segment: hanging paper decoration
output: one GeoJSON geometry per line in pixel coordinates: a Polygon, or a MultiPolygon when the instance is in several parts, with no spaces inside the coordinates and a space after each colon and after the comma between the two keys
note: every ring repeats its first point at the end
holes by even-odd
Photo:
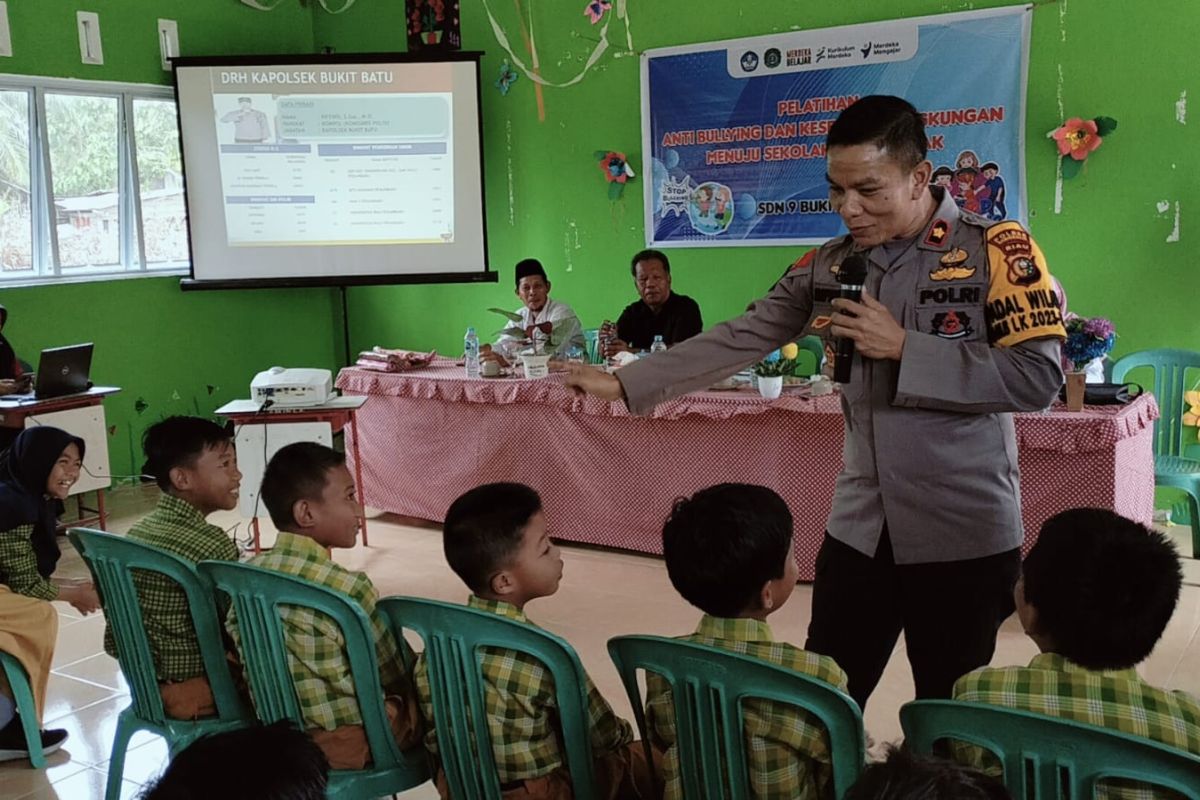
{"type": "Polygon", "coordinates": [[[521,37],[527,41],[525,49],[530,54],[528,58],[523,58],[514,47],[498,18],[494,6],[497,0],[479,0],[481,4],[498,43],[518,71],[535,84],[556,88],[565,88],[579,83],[596,64],[609,48],[609,30],[615,17],[624,28],[623,38],[618,29],[613,29],[614,43],[626,55],[634,55],[628,7],[628,0],[616,0],[612,3],[614,14],[604,14],[601,27],[595,37],[596,45],[584,60],[578,72],[571,77],[561,80],[550,80],[542,76],[534,54],[537,50],[531,24],[529,30],[521,29],[521,37]],[[622,49],[621,37],[624,41],[622,49]]]}
{"type": "Polygon", "coordinates": [[[589,18],[590,22],[594,25],[599,23],[606,12],[612,8],[612,4],[611,0],[591,0],[587,4],[583,13],[589,18]]]}
{"type": "Polygon", "coordinates": [[[410,52],[433,49],[450,50],[458,50],[461,46],[460,0],[405,0],[408,35],[408,48],[410,52]]]}
{"type": "Polygon", "coordinates": [[[1070,118],[1047,136],[1055,141],[1061,161],[1063,178],[1070,178],[1078,174],[1089,155],[1101,146],[1103,138],[1117,129],[1117,121],[1110,117],[1101,116],[1093,119],[1070,118]]]}
{"type": "Polygon", "coordinates": [[[513,83],[519,78],[519,74],[514,70],[506,58],[502,63],[499,72],[499,76],[495,83],[496,87],[502,95],[507,95],[513,83]]]}
{"type": "Polygon", "coordinates": [[[622,198],[625,185],[628,180],[635,177],[634,172],[627,162],[625,154],[620,152],[599,150],[594,152],[594,156],[609,185],[609,198],[614,201],[622,198]]]}

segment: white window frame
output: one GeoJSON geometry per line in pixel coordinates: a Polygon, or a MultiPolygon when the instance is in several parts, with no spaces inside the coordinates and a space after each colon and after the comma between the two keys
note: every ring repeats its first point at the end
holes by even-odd
{"type": "Polygon", "coordinates": [[[25,91],[30,96],[30,189],[33,273],[5,278],[0,273],[0,288],[9,287],[190,274],[190,261],[171,262],[165,266],[149,266],[145,256],[145,240],[136,149],[136,134],[133,107],[135,99],[176,101],[174,89],[170,86],[0,74],[0,90],[25,91]],[[120,264],[97,267],[67,267],[64,274],[59,257],[58,234],[53,202],[53,188],[45,99],[47,93],[85,95],[118,99],[118,216],[120,264]]]}

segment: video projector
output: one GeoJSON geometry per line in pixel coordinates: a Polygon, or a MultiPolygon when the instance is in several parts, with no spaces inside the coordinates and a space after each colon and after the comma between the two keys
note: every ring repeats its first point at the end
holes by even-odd
{"type": "Polygon", "coordinates": [[[251,382],[251,397],[254,402],[262,405],[270,400],[273,407],[293,407],[314,406],[326,403],[332,395],[332,374],[330,370],[311,368],[285,368],[276,366],[257,374],[251,382]]]}

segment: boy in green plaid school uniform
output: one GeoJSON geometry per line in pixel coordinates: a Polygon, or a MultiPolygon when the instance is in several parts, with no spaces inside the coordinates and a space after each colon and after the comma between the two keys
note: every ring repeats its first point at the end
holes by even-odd
{"type": "MultiPolygon", "coordinates": [[[[355,486],[342,454],[318,443],[302,442],[285,446],[274,455],[263,474],[260,496],[279,532],[272,550],[251,558],[248,563],[308,580],[348,596],[360,605],[371,622],[380,672],[378,686],[360,687],[354,685],[342,630],[326,615],[308,609],[292,608],[281,611],[289,654],[289,666],[308,733],[325,754],[332,769],[363,769],[371,760],[358,700],[359,691],[382,691],[392,732],[401,750],[420,743],[420,716],[411,680],[406,672],[397,641],[376,605],[379,594],[365,573],[348,570],[332,560],[328,549],[354,547],[361,521],[355,486]]],[[[234,610],[229,611],[227,626],[235,641],[240,639],[234,610]]]]}
{"type": "MultiPolygon", "coordinates": [[[[149,426],[142,439],[146,462],[143,472],[154,476],[162,492],[155,510],[139,521],[129,530],[128,538],[160,548],[193,563],[205,560],[237,561],[237,544],[220,527],[208,523],[205,517],[219,510],[231,510],[237,506],[241,477],[232,440],[224,428],[208,420],[176,415],[149,426]]],[[[145,627],[155,665],[165,712],[171,718],[188,719],[215,715],[216,709],[184,592],[175,582],[159,574],[134,570],[134,582],[145,619],[145,627]]],[[[110,629],[105,629],[104,646],[108,655],[118,656],[110,629]]]]}
{"type": "MultiPolygon", "coordinates": [[[[698,491],[693,497],[677,501],[663,529],[663,552],[670,581],[683,598],[704,612],[696,631],[682,639],[747,655],[824,681],[847,692],[847,676],[831,658],[774,641],[766,617],[783,606],[795,587],[799,572],[793,553],[793,519],[782,497],[766,487],[742,484],[723,484],[698,491]]],[[[745,737],[751,788],[755,800],[819,800],[833,796],[829,733],[810,713],[798,707],[767,701],[748,701],[745,710],[745,737]]],[[[653,747],[664,754],[665,800],[682,797],[677,750],[674,709],[669,684],[659,675],[647,674],[646,724],[653,747]]]]}
{"type": "MultiPolygon", "coordinates": [[[[1200,754],[1200,701],[1184,692],[1159,689],[1143,681],[1134,667],[1151,653],[1174,612],[1181,589],[1182,573],[1175,547],[1166,536],[1107,510],[1082,508],[1061,513],[1046,522],[1023,565],[1022,574],[1013,592],[1021,625],[1041,651],[1027,667],[982,668],[960,678],[954,687],[954,699],[1009,707],[1108,728],[1143,737],[1195,754],[1200,754]]],[[[1114,779],[1101,784],[1096,800],[1166,800],[1177,795],[1139,783],[1114,779]]],[[[1000,775],[1000,763],[990,752],[956,741],[951,746],[956,759],[1000,775]]]]}
{"type": "MultiPolygon", "coordinates": [[[[534,490],[521,484],[499,483],[477,487],[458,498],[448,510],[444,525],[444,550],[449,564],[471,591],[468,606],[532,626],[523,609],[530,600],[555,594],[564,568],[558,547],[550,541],[540,498],[534,490]]],[[[512,651],[488,650],[482,661],[490,733],[504,800],[571,800],[573,793],[561,750],[552,676],[536,659],[512,651]]],[[[590,680],[586,680],[597,795],[608,800],[655,797],[641,742],[635,742],[630,724],[616,715],[590,680]]],[[[418,659],[414,677],[425,719],[432,722],[432,697],[424,656],[418,659]]],[[[424,743],[435,759],[438,752],[437,733],[430,724],[424,743]]],[[[441,797],[450,798],[445,776],[439,768],[436,780],[441,797]]]]}

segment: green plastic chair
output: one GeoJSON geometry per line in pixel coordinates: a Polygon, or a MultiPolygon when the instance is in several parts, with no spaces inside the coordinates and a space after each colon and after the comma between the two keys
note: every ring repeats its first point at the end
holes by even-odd
{"type": "Polygon", "coordinates": [[[595,793],[585,672],[572,646],[554,634],[483,611],[439,601],[407,597],[382,598],[378,607],[386,614],[398,638],[406,628],[417,633],[423,641],[432,698],[434,727],[437,733],[439,755],[451,795],[456,800],[501,800],[501,791],[485,707],[485,690],[481,667],[481,648],[499,648],[528,654],[545,666],[554,678],[558,718],[575,800],[595,800],[595,793]]]}
{"type": "Polygon", "coordinates": [[[583,331],[585,340],[588,363],[593,364],[599,364],[602,360],[599,350],[599,328],[590,328],[583,331]]]}
{"type": "Polygon", "coordinates": [[[23,731],[29,752],[29,759],[33,768],[42,769],[47,765],[41,741],[40,722],[27,672],[18,660],[8,652],[0,651],[0,664],[11,691],[18,715],[21,717],[23,731]]]}
{"type": "Polygon", "coordinates": [[[360,606],[345,595],[303,579],[252,565],[219,561],[203,561],[197,566],[200,573],[210,579],[214,586],[231,597],[240,635],[239,649],[258,720],[265,724],[291,719],[300,729],[306,728],[291,673],[284,627],[279,610],[281,606],[298,606],[325,614],[342,630],[355,687],[371,687],[371,691],[359,692],[358,703],[373,764],[362,770],[334,770],[330,772],[327,793],[330,800],[366,800],[405,791],[429,780],[426,752],[420,746],[401,752],[391,732],[382,696],[374,637],[369,618],[360,606]]]}
{"type": "Polygon", "coordinates": [[[680,776],[685,800],[749,800],[753,797],[746,765],[743,702],[752,699],[763,699],[800,707],[819,718],[830,738],[835,798],[841,798],[860,775],[865,761],[863,724],[860,710],[852,698],[829,684],[756,659],[702,644],[655,636],[617,636],[608,642],[608,650],[626,688],[643,742],[650,748],[644,708],[637,677],[639,669],[662,676],[671,688],[675,717],[680,776]]]}
{"type": "Polygon", "coordinates": [[[1192,383],[1186,382],[1185,372],[1190,369],[1200,370],[1200,352],[1177,349],[1159,349],[1136,352],[1119,359],[1112,367],[1112,382],[1124,383],[1132,370],[1149,367],[1153,372],[1153,392],[1160,406],[1160,417],[1154,424],[1155,479],[1157,486],[1181,489],[1187,496],[1192,534],[1193,558],[1200,558],[1200,461],[1184,457],[1184,436],[1187,431],[1181,422],[1184,411],[1184,392],[1192,388],[1192,383]]]}
{"type": "Polygon", "coordinates": [[[939,740],[952,739],[982,747],[996,754],[1003,764],[1004,782],[1015,800],[1092,800],[1099,781],[1114,778],[1132,779],[1175,791],[1189,800],[1200,800],[1200,757],[1139,737],[1069,720],[986,704],[944,700],[919,700],[902,706],[900,716],[907,746],[917,753],[930,754],[939,740]]]}
{"type": "Polygon", "coordinates": [[[825,353],[824,349],[824,345],[820,337],[811,335],[804,337],[796,342],[801,351],[805,351],[811,353],[814,358],[814,366],[811,374],[816,374],[820,372],[825,353]]]}
{"type": "Polygon", "coordinates": [[[155,547],[103,532],[79,528],[70,530],[68,538],[86,562],[92,574],[117,648],[119,666],[130,689],[132,703],[119,713],[111,755],[105,799],[114,800],[120,796],[125,756],[132,734],[145,729],[166,740],[171,758],[201,736],[249,725],[253,718],[237,691],[226,660],[222,632],[211,584],[187,561],[155,547]],[[176,582],[185,593],[217,710],[217,716],[193,721],[171,719],[165,715],[151,650],[143,622],[144,615],[133,582],[132,569],[159,573],[176,582]]]}

